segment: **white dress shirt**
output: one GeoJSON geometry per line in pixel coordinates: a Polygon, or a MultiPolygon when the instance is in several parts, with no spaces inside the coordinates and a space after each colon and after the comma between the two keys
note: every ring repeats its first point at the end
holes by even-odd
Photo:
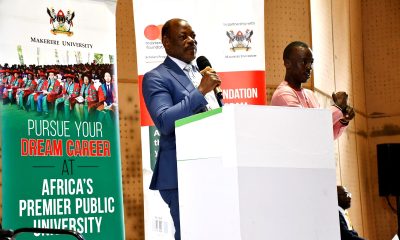
{"type": "Polygon", "coordinates": [[[344,217],[345,220],[348,227],[348,229],[353,230],[352,224],[350,223],[350,219],[349,219],[347,211],[342,208],[340,206],[338,207],[340,212],[341,212],[344,217]]]}

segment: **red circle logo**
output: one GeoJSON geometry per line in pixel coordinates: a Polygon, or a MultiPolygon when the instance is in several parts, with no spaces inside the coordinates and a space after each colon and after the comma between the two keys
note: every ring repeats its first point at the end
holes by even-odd
{"type": "Polygon", "coordinates": [[[144,32],[144,36],[149,40],[156,40],[157,38],[159,39],[161,34],[160,29],[158,26],[154,25],[149,25],[145,28],[144,32]]]}

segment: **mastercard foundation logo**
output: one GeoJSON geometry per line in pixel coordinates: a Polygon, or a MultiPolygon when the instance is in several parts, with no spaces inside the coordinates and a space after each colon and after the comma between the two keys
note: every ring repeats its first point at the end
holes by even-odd
{"type": "Polygon", "coordinates": [[[161,30],[163,26],[162,24],[160,25],[148,25],[144,30],[144,36],[149,40],[157,40],[157,39],[161,41],[161,30]]]}

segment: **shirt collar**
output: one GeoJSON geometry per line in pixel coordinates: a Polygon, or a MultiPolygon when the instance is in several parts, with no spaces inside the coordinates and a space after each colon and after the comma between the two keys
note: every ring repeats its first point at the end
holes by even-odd
{"type": "MultiPolygon", "coordinates": [[[[179,68],[183,70],[183,69],[189,64],[184,62],[183,61],[176,58],[172,57],[168,55],[169,58],[176,63],[179,67],[179,68]]],[[[197,69],[197,65],[196,65],[193,60],[191,63],[189,63],[190,64],[196,68],[194,69],[197,69]]]]}
{"type": "Polygon", "coordinates": [[[344,216],[346,212],[342,207],[338,206],[339,212],[341,212],[344,216]]]}

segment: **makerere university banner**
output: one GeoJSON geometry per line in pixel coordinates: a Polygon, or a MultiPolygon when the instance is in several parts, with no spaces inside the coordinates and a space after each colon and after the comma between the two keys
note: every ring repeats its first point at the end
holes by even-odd
{"type": "MultiPolygon", "coordinates": [[[[182,18],[189,22],[196,34],[197,46],[197,56],[206,56],[211,63],[213,68],[217,71],[222,81],[223,100],[225,104],[245,104],[264,105],[266,101],[265,65],[264,44],[264,2],[260,0],[241,1],[233,0],[173,0],[169,1],[159,0],[134,0],[134,10],[137,56],[140,95],[143,75],[164,61],[166,54],[161,42],[161,28],[166,21],[172,18],[182,18]]],[[[162,200],[158,192],[149,190],[149,185],[152,175],[157,155],[159,139],[159,133],[155,127],[148,113],[142,96],[140,105],[141,111],[141,125],[143,176],[145,224],[145,233],[146,239],[173,239],[174,229],[172,220],[170,216],[168,207],[162,200]]]]}
{"type": "MultiPolygon", "coordinates": [[[[16,229],[28,227],[76,230],[88,240],[125,239],[124,230],[120,151],[117,94],[115,13],[116,1],[78,0],[57,1],[53,0],[14,0],[0,2],[0,95],[2,99],[1,117],[2,151],[2,175],[3,229],[16,229]]],[[[20,239],[65,239],[65,236],[34,233],[26,235],[20,239]]]]}

